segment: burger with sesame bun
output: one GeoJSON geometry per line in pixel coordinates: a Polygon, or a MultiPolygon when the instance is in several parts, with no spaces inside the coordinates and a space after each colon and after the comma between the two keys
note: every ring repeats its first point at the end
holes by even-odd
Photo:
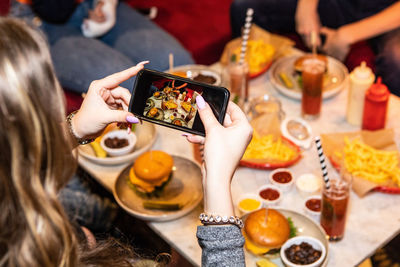
{"type": "Polygon", "coordinates": [[[274,209],[269,209],[263,208],[250,213],[246,218],[243,230],[243,234],[245,238],[245,248],[250,252],[256,255],[262,255],[271,258],[279,256],[280,247],[288,240],[291,235],[291,228],[287,218],[278,211],[274,209]]]}
{"type": "Polygon", "coordinates": [[[166,184],[171,179],[171,175],[174,162],[172,157],[168,154],[162,151],[150,151],[144,153],[138,157],[133,165],[130,170],[129,175],[129,180],[132,185],[137,192],[148,195],[156,195],[160,193],[166,184]]]}

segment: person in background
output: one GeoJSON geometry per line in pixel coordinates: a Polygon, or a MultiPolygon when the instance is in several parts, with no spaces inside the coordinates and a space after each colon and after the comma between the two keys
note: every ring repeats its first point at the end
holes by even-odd
{"type": "Polygon", "coordinates": [[[250,0],[234,0],[231,6],[231,23],[234,36],[239,36],[245,17],[245,10],[250,7],[255,10],[254,23],[270,31],[280,33],[292,33],[296,32],[301,35],[306,45],[310,47],[310,37],[312,30],[326,37],[324,44],[318,36],[317,43],[325,53],[343,61],[349,51],[350,45],[362,40],[368,40],[376,54],[376,76],[382,76],[382,80],[388,87],[392,93],[400,96],[400,2],[396,0],[377,0],[373,1],[353,0],[284,0],[280,1],[250,0]]]}
{"type": "MultiPolygon", "coordinates": [[[[175,65],[193,64],[193,60],[189,52],[174,38],[146,17],[137,12],[125,3],[111,0],[12,0],[9,16],[23,18],[34,24],[44,31],[47,37],[57,76],[64,88],[80,93],[84,92],[89,88],[90,82],[115,72],[120,71],[146,59],[150,60],[148,67],[161,71],[168,69],[168,54],[173,53],[175,65]]],[[[134,79],[130,79],[122,84],[130,90],[133,86],[134,79]]]]}
{"type": "MultiPolygon", "coordinates": [[[[135,66],[91,83],[81,108],[66,123],[64,101],[61,87],[56,77],[46,42],[39,32],[19,20],[0,17],[0,145],[2,151],[0,158],[0,261],[2,266],[155,266],[153,262],[148,265],[140,264],[140,258],[129,248],[115,240],[99,241],[86,229],[68,220],[64,210],[58,199],[58,193],[69,180],[77,165],[71,151],[79,142],[97,137],[110,122],[137,123],[139,120],[127,111],[130,95],[129,90],[118,85],[136,75],[147,62],[142,62],[135,66]]],[[[205,212],[210,215],[230,216],[234,214],[230,189],[231,179],[238,163],[251,139],[252,129],[241,109],[233,103],[229,103],[224,125],[219,124],[211,109],[200,95],[196,100],[200,116],[206,131],[206,138],[188,135],[187,140],[204,145],[203,184],[204,190],[205,212]]],[[[204,266],[245,266],[243,249],[244,239],[236,221],[213,225],[198,226],[197,236],[203,251],[202,261],[204,266]]]]}

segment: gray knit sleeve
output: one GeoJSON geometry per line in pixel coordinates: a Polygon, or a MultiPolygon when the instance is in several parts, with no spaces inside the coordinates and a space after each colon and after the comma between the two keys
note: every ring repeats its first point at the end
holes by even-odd
{"type": "Polygon", "coordinates": [[[198,226],[197,233],[198,242],[202,249],[202,266],[227,266],[238,267],[245,266],[245,261],[243,247],[245,241],[240,229],[236,226],[228,225],[226,226],[198,226]]]}

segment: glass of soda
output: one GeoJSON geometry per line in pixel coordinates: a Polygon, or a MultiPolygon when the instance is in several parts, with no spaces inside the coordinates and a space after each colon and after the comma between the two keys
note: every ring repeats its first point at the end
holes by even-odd
{"type": "Polygon", "coordinates": [[[323,78],[326,68],[326,63],[316,57],[311,57],[303,61],[302,66],[302,117],[306,119],[311,120],[318,118],[320,114],[322,98],[323,82],[323,78]]]}
{"type": "Polygon", "coordinates": [[[330,187],[328,188],[325,186],[322,192],[322,207],[321,212],[320,223],[323,228],[328,236],[330,241],[338,241],[342,239],[344,235],[347,213],[352,178],[350,174],[343,171],[340,176],[330,179],[330,187]]]}

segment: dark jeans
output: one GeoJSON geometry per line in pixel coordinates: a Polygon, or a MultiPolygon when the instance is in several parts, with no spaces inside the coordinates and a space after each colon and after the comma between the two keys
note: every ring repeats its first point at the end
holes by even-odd
{"type": "MultiPolygon", "coordinates": [[[[297,0],[233,0],[230,11],[232,31],[234,37],[240,36],[241,29],[244,24],[246,10],[250,7],[255,10],[253,20],[255,24],[269,31],[277,33],[295,33],[295,13],[297,4],[297,0]]],[[[322,25],[331,28],[338,28],[343,25],[354,22],[374,14],[391,5],[396,0],[374,0],[370,1],[360,0],[320,0],[318,10],[322,25]]],[[[392,93],[400,96],[400,29],[397,29],[370,40],[369,41],[376,54],[376,76],[382,76],[383,81],[392,93]]]]}
{"type": "Polygon", "coordinates": [[[76,173],[65,187],[60,190],[58,198],[61,203],[71,222],[73,222],[88,228],[94,233],[103,233],[112,230],[113,225],[119,209],[116,203],[109,198],[108,193],[104,193],[102,188],[90,179],[92,179],[83,169],[78,168],[76,173]]]}
{"type": "MultiPolygon", "coordinates": [[[[169,65],[168,56],[171,52],[174,56],[174,62],[176,66],[194,63],[190,53],[174,38],[150,20],[122,2],[118,4],[116,23],[111,30],[99,38],[85,38],[81,32],[81,26],[83,19],[87,17],[88,11],[91,7],[91,0],[86,0],[77,7],[66,24],[52,24],[43,22],[40,27],[45,33],[49,41],[52,58],[57,75],[63,87],[78,92],[86,92],[91,82],[111,74],[128,68],[144,60],[151,61],[146,67],[162,71],[168,69],[169,65]]],[[[29,5],[21,4],[13,0],[10,15],[30,20],[35,16],[29,5]]],[[[131,79],[121,85],[131,90],[135,79],[131,79]]]]}

